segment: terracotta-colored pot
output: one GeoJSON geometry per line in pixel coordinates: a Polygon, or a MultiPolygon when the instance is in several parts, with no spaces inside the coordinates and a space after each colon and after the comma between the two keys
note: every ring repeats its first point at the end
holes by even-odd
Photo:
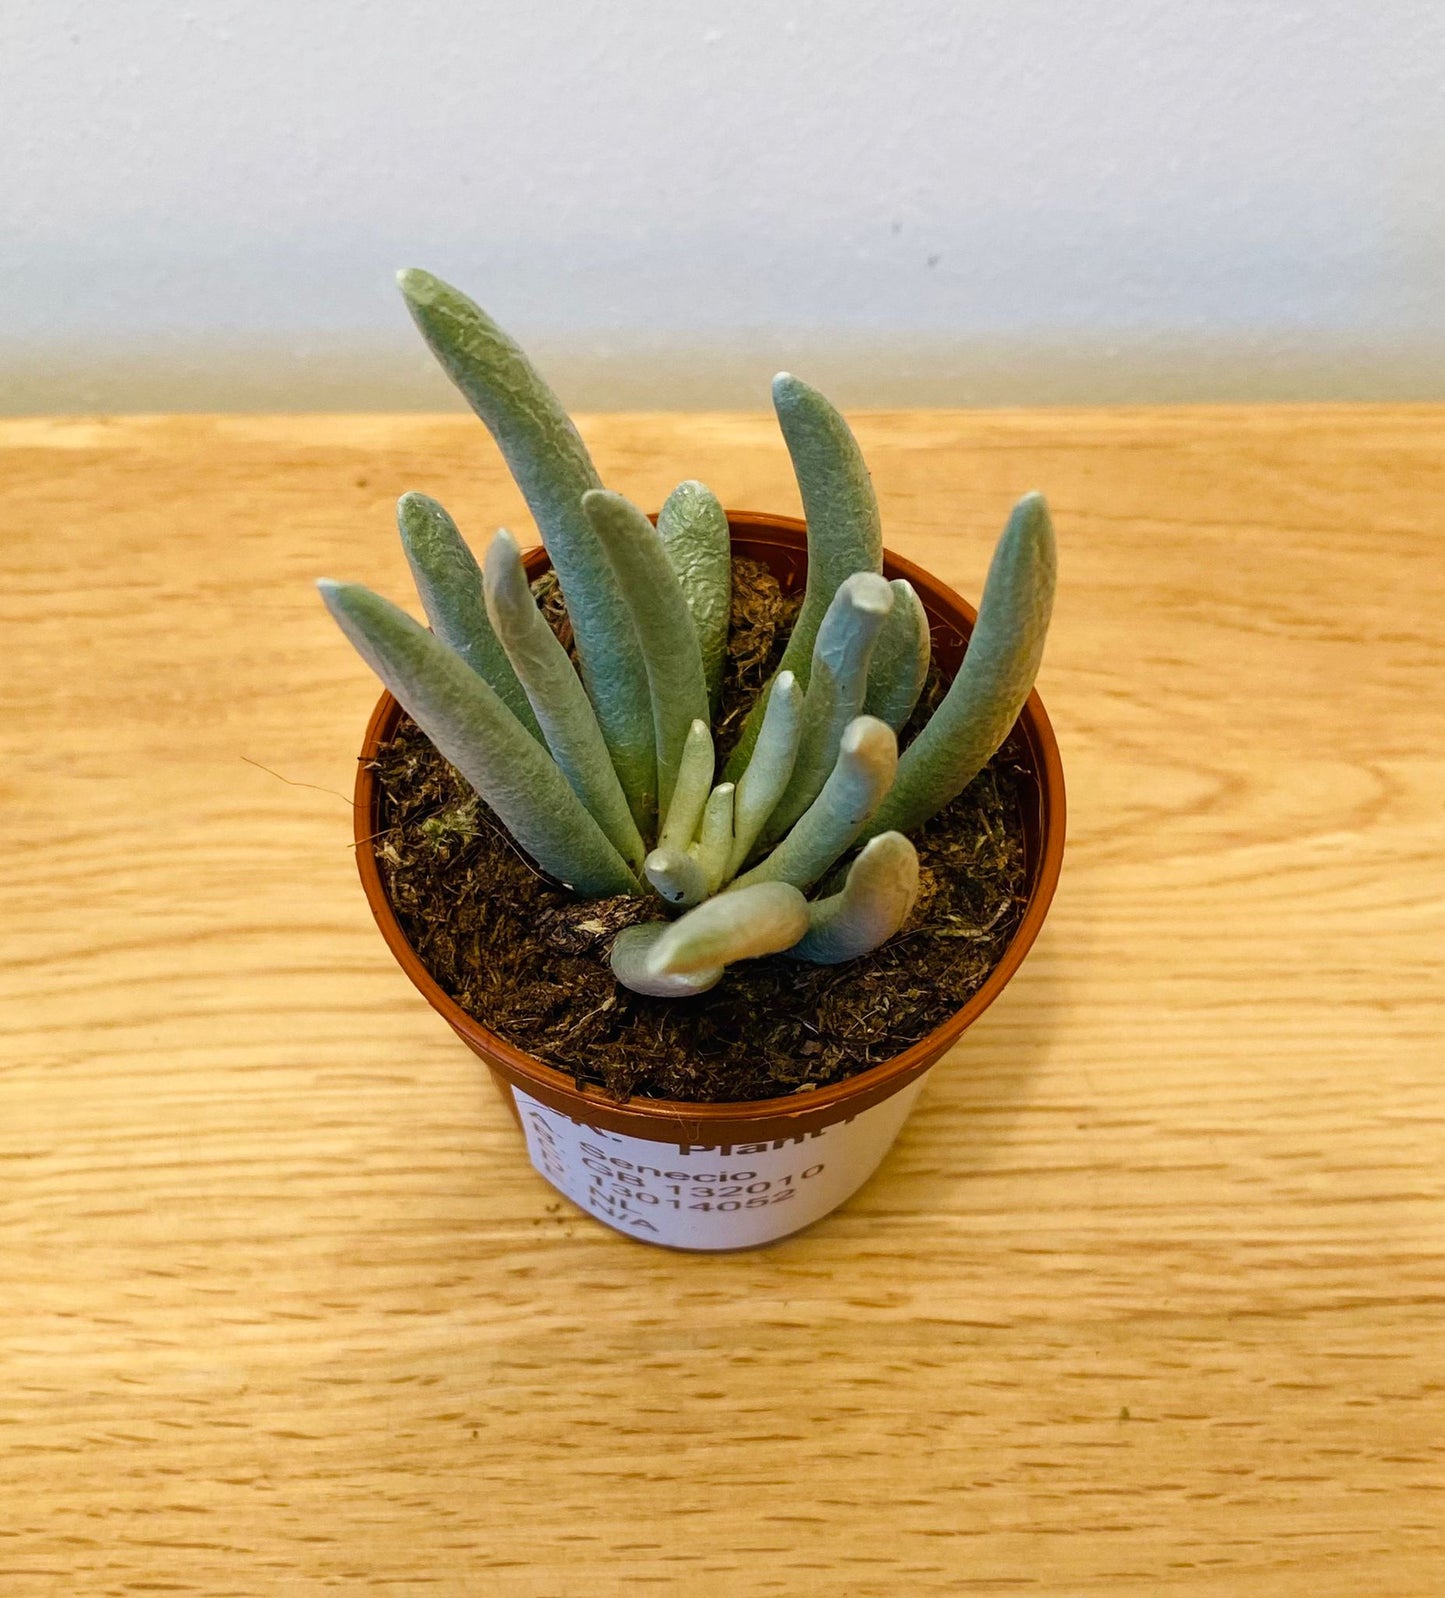
{"type": "MultiPolygon", "coordinates": [[[[1058,880],[1065,837],[1064,783],[1058,748],[1037,692],[1030,695],[1012,737],[1019,764],[1033,781],[1023,817],[1029,892],[1021,922],[997,966],[976,993],[940,1027],[894,1058],[835,1085],[770,1100],[696,1104],[635,1097],[621,1104],[522,1051],[464,1012],[437,984],[406,939],[383,887],[375,853],[380,795],[370,761],[397,728],[402,708],[386,693],[372,714],[361,753],[355,792],[356,856],[366,897],[384,937],[408,977],[461,1038],[484,1061],[524,1132],[533,1164],[553,1185],[600,1221],[639,1239],[675,1247],[710,1251],[755,1246],[793,1233],[836,1208],[870,1177],[908,1116],[926,1073],[1003,990],[1038,935],[1058,880]]],[[[794,518],[729,511],[734,551],[767,563],[787,591],[802,587],[806,570],[805,524],[794,518]]],[[[975,610],[926,571],[885,551],[883,574],[912,582],[929,616],[935,658],[950,675],[956,670],[975,619],[975,610]]],[[[550,565],[544,550],[526,554],[527,573],[534,578],[550,565]]]]}

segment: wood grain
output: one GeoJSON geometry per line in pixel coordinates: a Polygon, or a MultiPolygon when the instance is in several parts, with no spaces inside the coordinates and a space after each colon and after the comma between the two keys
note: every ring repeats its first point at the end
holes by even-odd
{"type": "MultiPolygon", "coordinates": [[[[472,533],[529,525],[481,429],[455,417],[144,418],[0,423],[0,556],[4,572],[3,954],[0,1592],[10,1595],[195,1594],[807,1594],[1414,1595],[1445,1591],[1445,1241],[1441,957],[1445,950],[1445,409],[1313,409],[879,414],[858,419],[894,547],[976,596],[992,539],[1017,494],[1043,486],[1060,525],[1063,593],[1041,683],[1070,779],[1070,847],[1053,916],[1021,976],[942,1068],[881,1174],[835,1218],[767,1252],[714,1258],[649,1251],[579,1217],[535,1176],[477,1065],[403,981],[367,917],[348,850],[350,773],[375,686],[308,591],[314,575],[357,578],[410,598],[390,505],[408,487],[438,494],[472,533]]],[[[797,511],[783,447],[763,417],[666,415],[583,421],[607,481],[650,505],[695,474],[737,507],[797,511]]]]}

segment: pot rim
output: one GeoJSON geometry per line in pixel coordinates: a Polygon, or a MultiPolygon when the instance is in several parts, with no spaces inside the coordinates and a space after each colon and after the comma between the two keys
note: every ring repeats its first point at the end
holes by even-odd
{"type": "MultiPolygon", "coordinates": [[[[620,1102],[595,1085],[578,1087],[573,1077],[516,1047],[461,1008],[436,982],[409,943],[385,891],[372,845],[376,787],[371,762],[402,716],[401,706],[385,691],[370,716],[358,764],[354,795],[354,847],[365,896],[384,939],[411,982],[475,1053],[520,1079],[537,1097],[560,1108],[564,1104],[604,1124],[623,1114],[629,1122],[652,1121],[663,1136],[682,1125],[701,1130],[723,1123],[779,1124],[797,1119],[841,1119],[884,1100],[927,1070],[996,999],[1021,965],[1041,929],[1059,880],[1065,839],[1066,805],[1062,765],[1056,739],[1036,688],[1028,698],[1017,722],[1036,764],[1040,810],[1038,853],[1022,918],[1002,957],[979,989],[943,1023],[901,1053],[830,1086],[775,1098],[705,1103],[632,1096],[620,1102]]],[[[884,550],[884,575],[908,579],[921,595],[965,622],[954,631],[965,639],[976,619],[975,609],[933,575],[906,558],[884,550]]],[[[805,551],[805,523],[796,517],[728,509],[729,532],[796,551],[805,551]]],[[[529,577],[534,578],[551,565],[539,546],[524,553],[529,577]]]]}

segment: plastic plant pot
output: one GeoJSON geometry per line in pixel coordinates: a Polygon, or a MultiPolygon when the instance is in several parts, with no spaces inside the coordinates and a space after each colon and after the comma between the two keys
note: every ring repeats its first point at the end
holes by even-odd
{"type": "MultiPolygon", "coordinates": [[[[381,795],[370,762],[396,730],[404,712],[390,694],[383,694],[367,727],[355,788],[356,857],[368,903],[388,945],[410,980],[469,1048],[482,1059],[521,1128],[532,1163],[547,1181],[591,1216],[630,1237],[673,1248],[714,1252],[753,1247],[781,1239],[819,1220],[850,1198],[875,1171],[913,1108],[927,1073],[1001,993],[1025,958],[1043,923],[1059,877],[1065,837],[1065,793],[1058,748],[1037,692],[1030,695],[1007,744],[1024,776],[1021,798],[1027,880],[1027,902],[1014,936],[985,982],[947,1021],[901,1053],[842,1082],[782,1098],[722,1103],[689,1103],[638,1097],[620,1102],[520,1050],[460,1008],[438,985],[409,943],[386,894],[375,851],[381,795]]],[[[958,668],[975,618],[974,609],[925,570],[885,550],[883,574],[912,582],[928,612],[935,660],[949,676],[958,668]]],[[[795,518],[729,511],[734,552],[766,563],[788,592],[802,588],[806,572],[805,524],[795,518]]],[[[550,566],[544,550],[526,554],[527,573],[534,579],[550,566]]]]}

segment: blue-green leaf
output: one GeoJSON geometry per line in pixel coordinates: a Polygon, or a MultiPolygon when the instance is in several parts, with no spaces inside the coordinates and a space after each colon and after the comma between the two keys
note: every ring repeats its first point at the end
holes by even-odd
{"type": "Polygon", "coordinates": [[[318,585],[328,609],[360,653],[435,746],[485,800],[517,842],[540,866],[587,898],[640,893],[640,884],[590,813],[577,798],[549,754],[506,707],[482,677],[436,637],[393,604],[361,586],[324,582],[318,585]]]}
{"type": "Polygon", "coordinates": [[[728,639],[731,602],[731,552],[729,527],[725,511],[711,490],[696,480],[681,482],[663,504],[656,527],[676,573],[697,634],[711,706],[716,709],[719,700],[728,639]]]}
{"type": "Polygon", "coordinates": [[[633,870],[640,869],[647,852],[610,759],[593,707],[566,652],[538,608],[529,585],[516,541],[506,529],[497,532],[485,558],[484,595],[488,616],[536,716],[547,745],[571,787],[633,870]]]}
{"type": "Polygon", "coordinates": [[[582,440],[557,399],[517,345],[471,299],[427,272],[408,268],[397,279],[416,324],[445,370],[492,434],[535,517],[566,602],[581,669],[613,761],[640,829],[645,833],[654,825],[656,801],[652,719],[645,676],[629,608],[622,601],[617,579],[582,510],[582,496],[601,482],[582,440]]]}
{"type": "Polygon", "coordinates": [[[812,885],[847,851],[878,807],[893,780],[898,762],[896,737],[886,724],[867,716],[857,717],[845,731],[834,770],[816,800],[777,847],[727,890],[723,897],[744,887],[767,881],[784,881],[804,890],[812,885]]]}
{"type": "Polygon", "coordinates": [[[886,832],[872,839],[852,863],[841,891],[810,903],[808,933],[787,952],[795,957],[819,964],[838,964],[857,958],[884,943],[900,930],[917,899],[919,889],[919,862],[913,844],[899,832],[886,832]]]}
{"type": "Polygon", "coordinates": [[[868,827],[869,836],[889,830],[909,832],[933,816],[967,786],[1007,738],[1028,696],[1041,661],[1055,587],[1056,555],[1054,531],[1043,496],[1031,493],[1016,505],[994,553],[974,629],[960,667],[943,701],[902,757],[894,787],[868,827]]]}
{"type": "Polygon", "coordinates": [[[474,556],[447,511],[435,500],[421,493],[408,493],[399,500],[397,510],[399,533],[421,600],[434,633],[485,679],[515,716],[540,740],[543,736],[526,694],[489,622],[484,603],[482,574],[474,556]]]}
{"type": "MultiPolygon", "coordinates": [[[[808,687],[814,641],[838,586],[853,573],[881,571],[882,543],[880,516],[865,461],[845,418],[816,390],[789,373],[780,373],[773,381],[773,402],[799,485],[807,527],[808,561],[805,596],[778,670],[792,670],[803,689],[808,687]]],[[[771,683],[749,714],[726,774],[735,781],[749,756],[761,726],[771,683]]]]}
{"type": "Polygon", "coordinates": [[[666,816],[692,722],[709,718],[709,706],[697,636],[678,581],[659,537],[649,518],[620,494],[594,489],[583,496],[582,507],[612,563],[631,613],[645,671],[654,723],[659,813],[666,816]]]}

